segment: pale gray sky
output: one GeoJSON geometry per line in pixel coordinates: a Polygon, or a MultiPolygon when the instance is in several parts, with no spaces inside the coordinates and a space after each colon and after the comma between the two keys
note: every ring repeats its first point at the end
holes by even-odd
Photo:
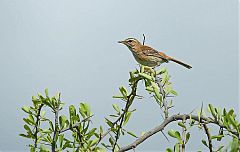
{"type": "MultiPolygon", "coordinates": [[[[143,32],[146,36],[146,44],[150,45],[159,50],[166,50],[165,53],[191,64],[193,68],[188,70],[173,63],[167,64],[175,90],[180,94],[174,100],[175,108],[173,112],[189,113],[195,108],[199,108],[202,101],[206,107],[209,102],[218,107],[237,108],[238,102],[238,43],[237,0],[195,0],[174,0],[170,1],[158,0],[151,0],[147,1],[141,0],[123,0],[119,1],[105,0],[94,0],[90,1],[74,0],[69,1],[59,0],[43,0],[39,1],[27,0],[0,0],[0,66],[1,70],[0,79],[0,93],[1,97],[0,116],[1,123],[0,128],[0,151],[13,151],[26,150],[29,141],[17,136],[23,132],[23,116],[27,116],[19,109],[24,105],[31,105],[31,96],[39,92],[44,92],[44,88],[49,88],[51,94],[60,91],[67,106],[73,104],[77,106],[81,100],[91,104],[94,115],[94,123],[96,127],[103,124],[104,117],[112,112],[111,104],[119,102],[111,97],[118,93],[118,87],[122,85],[128,86],[128,72],[138,66],[127,48],[116,42],[128,37],[135,37],[141,40],[143,32]]],[[[152,128],[161,122],[160,110],[156,104],[144,91],[140,90],[147,97],[142,100],[135,102],[134,106],[137,110],[127,127],[139,134],[152,128]]],[[[168,143],[161,134],[157,134],[140,146],[137,150],[155,150],[164,149],[166,145],[174,145],[175,139],[168,143]]],[[[201,146],[199,136],[205,138],[204,133],[197,130],[193,130],[192,138],[187,146],[189,150],[197,151],[201,146]]],[[[120,143],[127,144],[133,139],[127,139],[120,143]]]]}

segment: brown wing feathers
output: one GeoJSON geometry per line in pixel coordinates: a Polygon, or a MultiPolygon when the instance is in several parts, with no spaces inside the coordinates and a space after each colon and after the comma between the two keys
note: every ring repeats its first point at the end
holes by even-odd
{"type": "Polygon", "coordinates": [[[142,46],[143,53],[146,55],[153,56],[157,56],[161,58],[166,60],[167,63],[169,60],[179,64],[189,69],[192,68],[191,66],[183,62],[168,56],[165,54],[161,52],[159,52],[152,48],[148,46],[142,46]]]}

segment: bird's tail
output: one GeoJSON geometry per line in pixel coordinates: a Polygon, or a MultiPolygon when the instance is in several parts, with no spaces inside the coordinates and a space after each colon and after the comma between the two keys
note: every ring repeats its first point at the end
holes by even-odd
{"type": "Polygon", "coordinates": [[[189,65],[180,61],[170,57],[169,58],[168,60],[172,61],[181,65],[189,69],[191,69],[193,67],[189,65]]]}

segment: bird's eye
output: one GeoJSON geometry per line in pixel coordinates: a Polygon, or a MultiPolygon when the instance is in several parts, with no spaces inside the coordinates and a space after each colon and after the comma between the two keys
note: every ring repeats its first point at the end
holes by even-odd
{"type": "Polygon", "coordinates": [[[132,41],[133,40],[128,40],[128,43],[131,43],[132,41]]]}

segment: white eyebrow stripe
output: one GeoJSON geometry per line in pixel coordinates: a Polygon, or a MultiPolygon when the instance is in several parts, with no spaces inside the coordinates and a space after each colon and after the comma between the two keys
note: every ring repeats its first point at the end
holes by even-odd
{"type": "Polygon", "coordinates": [[[126,41],[133,40],[133,41],[137,41],[137,39],[133,38],[127,38],[126,41]]]}

